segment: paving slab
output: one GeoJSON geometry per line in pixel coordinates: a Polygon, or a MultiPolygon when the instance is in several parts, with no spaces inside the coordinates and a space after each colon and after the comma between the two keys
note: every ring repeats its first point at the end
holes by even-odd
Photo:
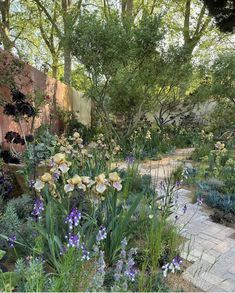
{"type": "MultiPolygon", "coordinates": [[[[235,230],[231,228],[215,223],[211,221],[208,213],[202,207],[192,203],[191,196],[191,191],[184,189],[180,189],[177,194],[178,200],[178,207],[172,216],[172,220],[176,223],[182,236],[186,239],[185,243],[181,246],[181,257],[194,263],[183,272],[183,278],[191,283],[201,290],[207,292],[235,292],[235,241],[234,236],[235,230]],[[187,212],[183,214],[183,208],[186,203],[187,207],[187,212]],[[174,221],[177,214],[178,220],[174,221]]],[[[178,150],[167,158],[157,162],[151,162],[151,171],[147,172],[147,163],[141,166],[141,170],[142,174],[151,174],[154,182],[159,182],[171,174],[171,173],[176,166],[182,163],[193,149],[186,149],[184,150],[178,150]]]]}

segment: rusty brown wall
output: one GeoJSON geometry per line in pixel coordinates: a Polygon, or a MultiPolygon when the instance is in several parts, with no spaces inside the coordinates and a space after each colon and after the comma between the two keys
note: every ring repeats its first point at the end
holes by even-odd
{"type": "MultiPolygon", "coordinates": [[[[39,92],[43,94],[43,96],[50,96],[49,103],[42,108],[39,115],[36,119],[35,124],[36,128],[42,124],[49,123],[55,108],[61,107],[65,110],[70,110],[79,111],[78,120],[86,125],[90,125],[91,108],[90,101],[84,98],[82,94],[67,86],[59,81],[49,77],[35,68],[26,63],[23,63],[15,58],[10,54],[0,50],[0,99],[6,101],[10,101],[10,91],[9,84],[11,83],[10,79],[13,80],[24,94],[35,94],[35,92],[39,92]],[[15,70],[14,64],[20,62],[20,70],[15,70]],[[57,103],[52,103],[54,98],[57,103]],[[9,80],[9,74],[11,75],[9,80]]],[[[19,131],[18,126],[11,118],[3,114],[3,107],[0,106],[0,145],[7,149],[7,145],[4,141],[5,133],[10,130],[15,131],[19,131]]],[[[53,123],[54,130],[58,131],[61,126],[59,120],[54,118],[53,123]]],[[[24,123],[24,130],[26,134],[30,132],[30,123],[24,123]]]]}

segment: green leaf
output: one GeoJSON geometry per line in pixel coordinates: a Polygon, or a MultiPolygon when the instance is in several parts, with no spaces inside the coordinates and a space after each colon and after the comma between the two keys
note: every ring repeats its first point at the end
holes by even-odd
{"type": "Polygon", "coordinates": [[[20,275],[18,273],[14,272],[7,272],[3,273],[0,273],[0,291],[12,292],[13,289],[16,288],[17,284],[18,284],[20,279],[20,275]]]}
{"type": "Polygon", "coordinates": [[[5,251],[1,250],[0,251],[0,261],[6,253],[5,251]]]}

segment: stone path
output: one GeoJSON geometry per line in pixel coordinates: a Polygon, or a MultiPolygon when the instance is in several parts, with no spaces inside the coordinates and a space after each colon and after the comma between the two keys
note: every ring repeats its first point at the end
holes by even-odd
{"type": "Polygon", "coordinates": [[[181,257],[193,263],[192,265],[187,268],[183,275],[183,277],[197,287],[207,292],[235,292],[235,230],[216,223],[211,222],[208,214],[198,205],[190,203],[190,191],[186,190],[180,190],[179,195],[179,210],[181,214],[177,222],[181,230],[181,234],[188,240],[182,245],[181,257]],[[185,203],[187,204],[187,210],[186,214],[183,214],[182,209],[185,203]]]}
{"type": "MultiPolygon", "coordinates": [[[[178,218],[177,223],[180,229],[182,235],[186,240],[182,247],[181,257],[192,263],[183,274],[183,278],[190,282],[198,288],[207,292],[235,292],[235,230],[210,221],[208,213],[204,211],[202,207],[191,203],[191,192],[182,188],[179,192],[179,207],[177,212],[178,218]],[[183,208],[186,203],[187,207],[187,212],[183,214],[183,208]]],[[[154,177],[157,177],[158,182],[170,174],[174,168],[188,156],[192,149],[186,149],[182,150],[177,150],[170,156],[160,161],[147,162],[142,164],[141,169],[141,174],[150,174],[154,177]]]]}

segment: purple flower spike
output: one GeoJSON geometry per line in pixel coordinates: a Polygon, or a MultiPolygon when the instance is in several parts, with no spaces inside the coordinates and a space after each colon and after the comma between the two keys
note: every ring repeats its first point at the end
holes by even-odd
{"type": "Polygon", "coordinates": [[[99,241],[106,239],[107,235],[107,232],[105,227],[103,226],[101,226],[99,230],[96,238],[97,242],[101,242],[99,241]]]}
{"type": "Polygon", "coordinates": [[[70,247],[74,247],[79,248],[80,241],[80,237],[79,235],[71,234],[70,236],[69,234],[68,242],[67,246],[70,247]]]}
{"type": "Polygon", "coordinates": [[[175,267],[175,269],[180,270],[180,267],[183,262],[184,261],[180,258],[181,257],[177,255],[172,261],[172,262],[175,267]]]}
{"type": "Polygon", "coordinates": [[[16,239],[16,235],[13,235],[8,238],[8,243],[10,248],[14,248],[14,246],[16,239]]]}
{"type": "Polygon", "coordinates": [[[71,212],[69,214],[66,218],[65,223],[69,223],[69,228],[71,231],[74,227],[78,226],[79,222],[81,218],[81,212],[76,208],[72,208],[71,212]]]}
{"type": "Polygon", "coordinates": [[[137,273],[137,271],[132,268],[131,269],[126,271],[125,274],[129,279],[129,280],[133,282],[134,280],[135,282],[135,277],[137,273]]]}
{"type": "Polygon", "coordinates": [[[187,205],[185,204],[183,208],[183,213],[185,214],[187,211],[187,205]]]}
{"type": "Polygon", "coordinates": [[[34,203],[33,210],[31,213],[31,214],[34,218],[36,222],[37,221],[41,218],[41,216],[42,211],[44,211],[44,204],[42,200],[38,199],[36,199],[34,203]]]}
{"type": "Polygon", "coordinates": [[[89,260],[90,258],[90,254],[88,250],[86,248],[84,244],[83,243],[81,247],[82,249],[82,260],[89,260]]]}

